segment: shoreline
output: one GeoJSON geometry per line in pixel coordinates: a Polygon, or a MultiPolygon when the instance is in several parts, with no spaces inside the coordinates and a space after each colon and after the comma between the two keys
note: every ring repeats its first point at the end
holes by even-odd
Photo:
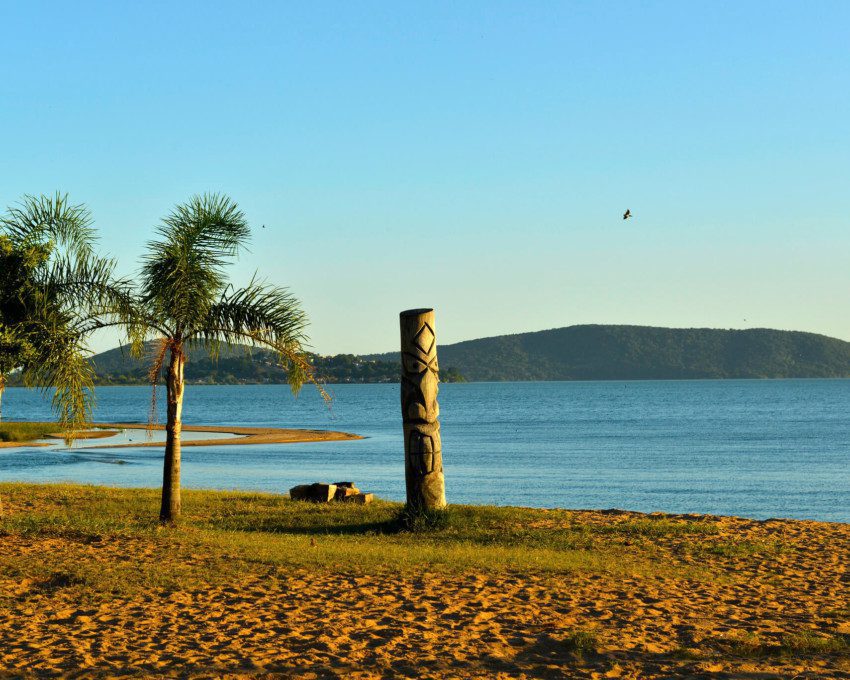
{"type": "MultiPolygon", "coordinates": [[[[230,426],[183,425],[182,432],[193,432],[223,433],[237,435],[231,439],[205,439],[182,441],[180,445],[184,448],[190,446],[281,444],[361,440],[363,436],[348,432],[312,429],[230,426]]],[[[157,424],[152,426],[139,423],[120,423],[94,422],[91,427],[102,429],[105,433],[87,432],[78,437],[79,442],[115,435],[118,430],[152,430],[163,431],[166,426],[157,424]]],[[[88,445],[84,443],[77,445],[75,449],[164,447],[164,442],[143,441],[123,444],[98,444],[88,445]]],[[[0,442],[0,448],[31,447],[45,447],[51,445],[43,442],[0,442]]],[[[48,435],[52,438],[62,439],[62,433],[48,435]]]]}
{"type": "MultiPolygon", "coordinates": [[[[232,439],[209,439],[182,441],[181,447],[193,446],[275,444],[301,443],[331,441],[345,441],[363,439],[361,435],[339,431],[285,428],[260,427],[187,425],[182,427],[182,431],[194,432],[226,433],[238,436],[232,439]]],[[[157,424],[152,426],[136,423],[94,423],[94,426],[115,429],[155,430],[164,431],[166,426],[157,424]]],[[[159,447],[164,446],[164,442],[136,442],[129,444],[80,446],[81,449],[159,447]]]]}

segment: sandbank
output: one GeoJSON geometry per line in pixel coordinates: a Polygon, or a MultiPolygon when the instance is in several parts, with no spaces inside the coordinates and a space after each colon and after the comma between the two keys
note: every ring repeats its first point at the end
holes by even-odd
{"type": "MultiPolygon", "coordinates": [[[[197,446],[221,446],[267,444],[281,444],[353,440],[364,439],[360,435],[338,431],[261,427],[183,425],[182,432],[201,432],[232,434],[233,438],[226,438],[183,440],[180,447],[197,446]]],[[[134,423],[94,423],[92,428],[98,428],[79,433],[76,449],[162,447],[163,441],[142,441],[118,444],[79,444],[80,440],[98,439],[107,438],[118,434],[120,430],[132,430],[145,431],[150,427],[146,424],[134,423]]],[[[33,447],[51,446],[49,443],[34,441],[13,442],[0,442],[0,448],[33,447]]],[[[64,435],[60,432],[48,434],[48,438],[63,439],[64,435]]],[[[149,428],[160,432],[166,428],[162,425],[154,425],[149,428]]]]}
{"type": "MultiPolygon", "coordinates": [[[[236,436],[232,438],[202,439],[182,441],[180,447],[197,446],[220,446],[266,444],[281,444],[364,439],[359,435],[345,432],[322,430],[261,427],[183,425],[181,431],[191,432],[228,433],[236,436]]],[[[82,446],[78,448],[118,448],[163,447],[163,442],[149,442],[143,441],[126,444],[82,446]]],[[[145,431],[149,426],[137,423],[94,423],[95,427],[106,428],[113,430],[131,429],[145,431]]],[[[154,425],[150,428],[159,431],[165,430],[165,425],[154,425]]]]}
{"type": "Polygon", "coordinates": [[[25,441],[21,442],[11,441],[8,442],[4,441],[0,443],[0,449],[4,448],[31,447],[44,447],[51,445],[46,443],[40,442],[25,441]]]}

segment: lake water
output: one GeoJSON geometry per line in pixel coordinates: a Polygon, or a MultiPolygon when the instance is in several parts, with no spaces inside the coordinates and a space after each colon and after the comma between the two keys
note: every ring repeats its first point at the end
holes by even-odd
{"type": "MultiPolygon", "coordinates": [[[[440,398],[446,485],[449,502],[575,508],[621,508],[629,510],[729,514],[756,518],[787,517],[850,522],[850,380],[781,380],[777,381],[687,381],[480,383],[441,385],[440,398]]],[[[186,487],[284,492],[299,482],[352,480],[383,498],[404,500],[403,455],[398,385],[333,385],[334,403],[329,411],[310,387],[294,400],[285,386],[187,386],[184,423],[300,427],[346,430],[368,437],[361,441],[284,445],[190,447],[183,450],[183,482],[186,487]]],[[[124,486],[159,486],[161,479],[161,449],[101,449],[94,452],[28,448],[0,450],[0,480],[67,481],[124,486]]],[[[141,423],[147,418],[151,389],[143,387],[98,387],[97,420],[141,423]]],[[[36,392],[10,387],[3,398],[3,416],[9,420],[50,419],[49,407],[36,392]]]]}

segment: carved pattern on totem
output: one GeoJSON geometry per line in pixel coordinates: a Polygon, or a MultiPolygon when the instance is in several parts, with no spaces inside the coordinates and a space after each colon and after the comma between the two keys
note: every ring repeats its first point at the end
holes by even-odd
{"type": "Polygon", "coordinates": [[[426,474],[434,471],[435,465],[435,455],[440,453],[439,447],[435,445],[434,437],[424,434],[418,430],[412,429],[409,434],[408,443],[408,451],[410,463],[419,474],[426,474]]]}
{"type": "Polygon", "coordinates": [[[434,423],[440,414],[437,399],[439,370],[435,346],[435,333],[427,321],[419,329],[413,338],[409,351],[403,351],[402,356],[403,371],[401,388],[402,396],[402,408],[405,421],[412,423],[434,423]]]}
{"type": "Polygon", "coordinates": [[[400,392],[403,423],[405,458],[405,473],[408,504],[414,507],[441,508],[446,506],[442,459],[439,408],[437,399],[439,379],[434,313],[433,309],[416,309],[400,313],[401,339],[401,387],[400,392]]]}

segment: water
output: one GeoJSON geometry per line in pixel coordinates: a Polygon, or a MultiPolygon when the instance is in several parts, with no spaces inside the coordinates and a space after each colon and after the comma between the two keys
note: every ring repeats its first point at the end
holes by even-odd
{"type": "MultiPolygon", "coordinates": [[[[681,381],[442,384],[440,398],[447,494],[449,502],[575,508],[620,508],[643,511],[730,514],[755,518],[788,517],[850,522],[850,380],[787,380],[779,381],[681,381]]],[[[284,445],[190,447],[184,449],[183,480],[186,487],[283,491],[300,482],[350,480],[386,499],[404,500],[403,453],[398,385],[338,385],[330,412],[310,387],[294,400],[285,386],[187,386],[184,419],[187,424],[299,427],[346,430],[369,437],[361,441],[284,445]]],[[[67,452],[32,448],[0,450],[0,480],[69,481],[122,486],[158,486],[161,480],[161,449],[121,449],[67,452]]],[[[121,422],[145,421],[151,389],[147,387],[103,387],[98,389],[97,419],[121,422]]],[[[15,420],[50,419],[49,407],[35,392],[11,387],[4,397],[4,417],[15,420]]]]}

